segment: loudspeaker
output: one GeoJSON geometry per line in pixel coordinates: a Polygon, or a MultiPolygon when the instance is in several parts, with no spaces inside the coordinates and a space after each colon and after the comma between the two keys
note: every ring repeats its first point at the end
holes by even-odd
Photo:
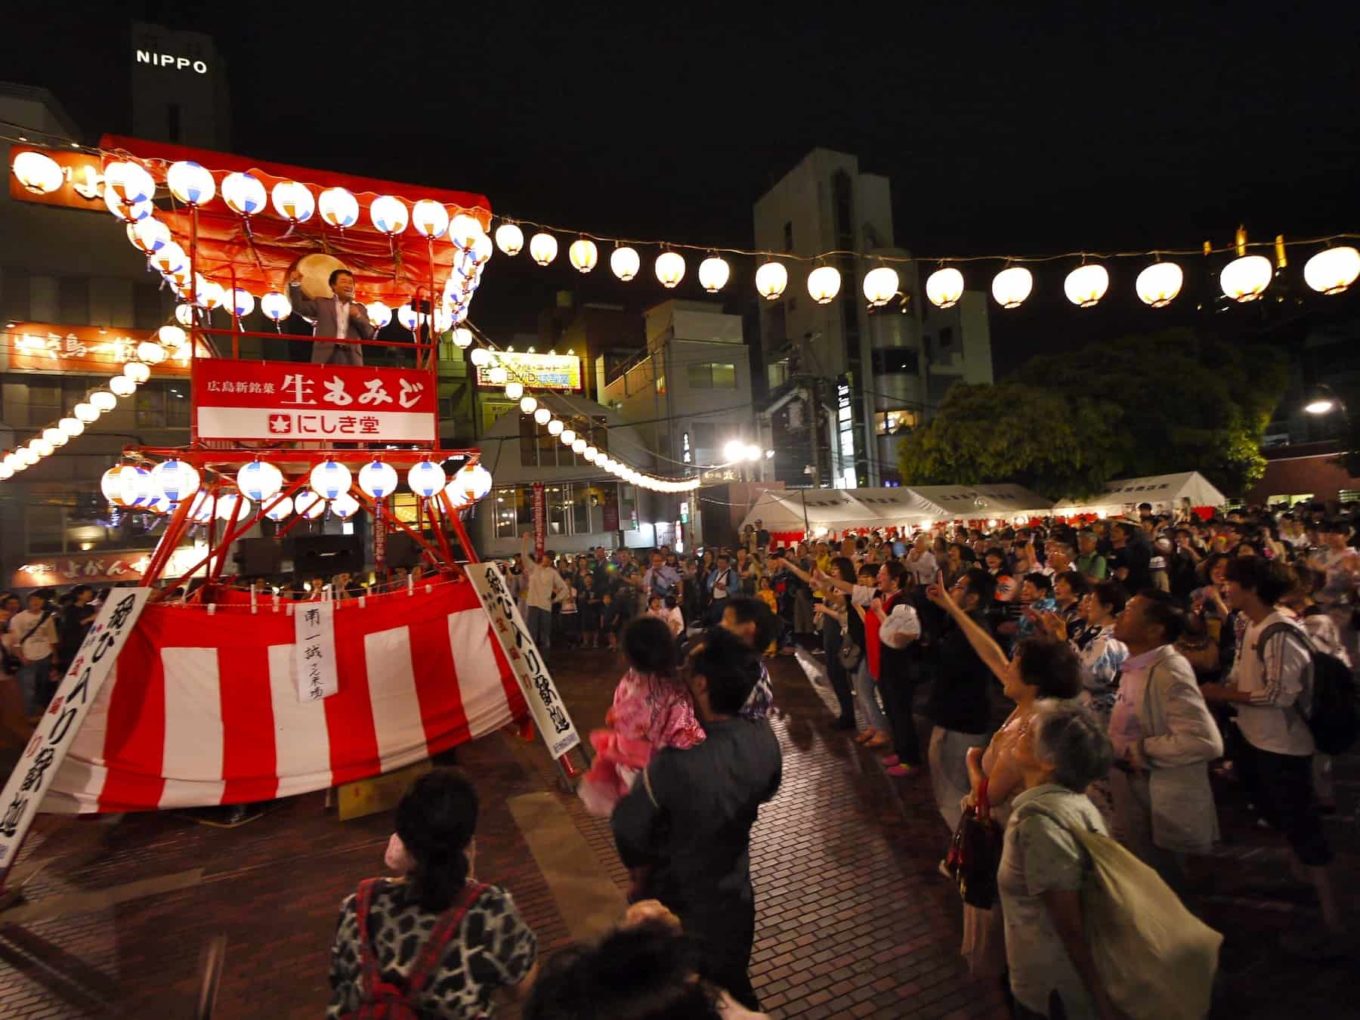
{"type": "Polygon", "coordinates": [[[295,576],[301,579],[316,577],[328,578],[338,573],[360,573],[364,565],[362,538],[356,535],[305,535],[292,538],[292,555],[295,576]]]}
{"type": "Polygon", "coordinates": [[[238,541],[233,556],[239,575],[251,577],[262,577],[275,575],[280,573],[283,553],[281,543],[274,538],[246,538],[238,541]]]}
{"type": "Polygon", "coordinates": [[[401,532],[387,534],[385,541],[385,565],[389,568],[403,567],[409,570],[415,568],[419,563],[422,550],[411,536],[401,532]]]}

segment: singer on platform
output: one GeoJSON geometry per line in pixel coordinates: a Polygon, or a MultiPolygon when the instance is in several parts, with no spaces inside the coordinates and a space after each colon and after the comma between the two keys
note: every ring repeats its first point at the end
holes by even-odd
{"type": "Polygon", "coordinates": [[[348,270],[338,269],[331,273],[328,281],[334,297],[314,299],[305,297],[301,285],[301,274],[295,270],[289,281],[288,294],[293,311],[313,320],[315,324],[311,363],[360,366],[364,364],[361,344],[340,342],[345,340],[372,339],[375,332],[363,304],[354,298],[354,277],[348,270]]]}

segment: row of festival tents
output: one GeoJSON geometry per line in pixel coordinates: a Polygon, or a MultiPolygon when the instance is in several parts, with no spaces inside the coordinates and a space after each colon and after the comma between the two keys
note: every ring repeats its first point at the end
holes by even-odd
{"type": "Polygon", "coordinates": [[[1202,511],[1223,506],[1226,501],[1222,493],[1197,472],[1180,473],[1112,481],[1103,492],[1089,498],[1052,501],[1017,484],[970,486],[935,485],[842,489],[793,489],[764,491],[743,519],[742,526],[759,524],[774,536],[813,536],[889,528],[914,528],[945,520],[980,521],[1013,524],[1044,516],[1074,517],[1135,515],[1138,505],[1148,503],[1159,513],[1187,507],[1202,511]]]}

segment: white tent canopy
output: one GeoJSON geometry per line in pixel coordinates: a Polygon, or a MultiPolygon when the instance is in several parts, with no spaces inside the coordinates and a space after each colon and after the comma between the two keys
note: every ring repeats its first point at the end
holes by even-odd
{"type": "Polygon", "coordinates": [[[765,529],[773,533],[804,533],[835,532],[861,528],[875,528],[924,524],[932,521],[950,519],[1009,518],[1027,514],[1048,512],[1052,504],[1045,498],[1016,485],[975,486],[927,486],[837,489],[766,490],[741,522],[743,527],[761,521],[765,529]]]}
{"type": "Polygon", "coordinates": [[[1111,481],[1104,492],[1083,500],[1062,500],[1055,506],[1055,513],[1062,514],[1076,512],[1115,514],[1131,512],[1141,503],[1150,503],[1156,511],[1168,510],[1184,505],[1186,500],[1191,507],[1221,507],[1226,501],[1224,495],[1198,472],[1178,473],[1111,481]]]}

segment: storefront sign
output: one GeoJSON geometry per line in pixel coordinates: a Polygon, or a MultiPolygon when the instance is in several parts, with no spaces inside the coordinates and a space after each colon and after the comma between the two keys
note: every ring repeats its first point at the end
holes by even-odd
{"type": "Polygon", "coordinates": [[[294,615],[293,675],[299,702],[318,701],[338,693],[338,675],[334,633],[334,601],[304,603],[297,605],[294,615]]]}
{"type": "Polygon", "coordinates": [[[10,159],[25,151],[38,151],[55,161],[64,170],[64,180],[56,190],[45,194],[31,192],[21,184],[14,174],[9,174],[9,195],[14,200],[38,204],[97,211],[107,216],[108,211],[103,200],[103,164],[100,156],[68,149],[52,149],[35,146],[16,146],[10,150],[10,159]]]}
{"type": "MultiPolygon", "coordinates": [[[[135,360],[135,350],[139,342],[150,338],[151,333],[132,333],[121,329],[90,326],[72,326],[30,322],[20,322],[9,328],[8,361],[6,365],[4,350],[0,348],[0,367],[17,372],[92,374],[118,374],[128,361],[135,360]]],[[[153,371],[156,376],[187,377],[190,373],[190,354],[187,346],[155,367],[153,371]]]]}
{"type": "Polygon", "coordinates": [[[433,443],[437,438],[437,399],[429,374],[418,370],[211,359],[200,361],[194,370],[193,387],[197,434],[199,440],[231,440],[248,439],[433,443]]]}
{"type": "Polygon", "coordinates": [[[532,506],[535,559],[540,558],[544,555],[546,530],[546,508],[545,485],[539,481],[532,484],[532,506]]]}
{"type": "Polygon", "coordinates": [[[527,388],[580,392],[582,388],[582,362],[580,358],[568,355],[539,354],[504,352],[498,354],[492,365],[478,367],[476,379],[478,388],[495,389],[504,389],[504,380],[497,384],[490,381],[489,372],[495,364],[506,368],[510,381],[519,381],[527,388]]]}
{"type": "Polygon", "coordinates": [[[60,766],[152,592],[147,588],[113,590],[99,612],[49,706],[0,795],[0,876],[10,867],[54,777],[60,766]]]}
{"type": "Polygon", "coordinates": [[[497,638],[524,695],[534,721],[551,755],[557,759],[580,744],[579,737],[550,676],[542,655],[530,636],[500,567],[493,563],[476,563],[467,565],[467,574],[485,607],[497,638]]]}
{"type": "MultiPolygon", "coordinates": [[[[105,552],[55,555],[23,564],[13,574],[10,585],[16,589],[61,586],[79,583],[102,584],[135,582],[141,579],[150,561],[151,552],[147,550],[111,550],[105,552]]],[[[203,560],[208,550],[206,544],[179,547],[172,554],[164,572],[166,576],[178,576],[203,560]]]]}
{"type": "Polygon", "coordinates": [[[138,49],[135,52],[135,62],[139,64],[147,64],[181,71],[190,70],[194,73],[205,75],[208,71],[208,64],[202,60],[173,54],[152,52],[138,49]]]}

